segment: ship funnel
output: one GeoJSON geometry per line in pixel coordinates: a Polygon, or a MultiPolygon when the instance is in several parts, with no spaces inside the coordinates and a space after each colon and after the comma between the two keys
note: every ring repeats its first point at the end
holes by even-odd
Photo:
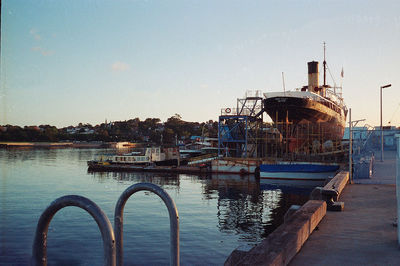
{"type": "Polygon", "coordinates": [[[311,61],[313,62],[308,62],[308,90],[311,92],[317,93],[319,89],[319,78],[318,65],[319,63],[315,61],[311,61]]]}

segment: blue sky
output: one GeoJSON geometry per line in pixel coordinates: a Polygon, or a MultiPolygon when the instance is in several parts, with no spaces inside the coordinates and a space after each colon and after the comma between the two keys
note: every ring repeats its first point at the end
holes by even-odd
{"type": "Polygon", "coordinates": [[[327,62],[337,84],[343,83],[343,95],[354,119],[366,119],[369,125],[379,125],[379,87],[390,82],[392,87],[384,90],[383,123],[391,121],[393,125],[400,126],[400,67],[400,1],[231,1],[106,1],[2,0],[1,23],[1,57],[0,124],[31,125],[50,124],[59,127],[84,123],[99,124],[105,120],[112,121],[136,118],[158,117],[163,121],[178,112],[186,121],[218,120],[221,108],[236,106],[236,99],[243,97],[247,90],[260,90],[264,92],[282,91],[282,71],[285,76],[286,90],[307,85],[307,62],[312,60],[323,61],[323,42],[327,42],[327,62]],[[343,66],[345,79],[339,78],[343,66]]]}

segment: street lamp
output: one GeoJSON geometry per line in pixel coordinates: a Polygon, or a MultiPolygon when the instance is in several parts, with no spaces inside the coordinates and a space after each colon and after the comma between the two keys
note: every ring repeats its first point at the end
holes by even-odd
{"type": "Polygon", "coordinates": [[[380,89],[380,122],[381,138],[381,161],[382,163],[384,159],[383,156],[383,150],[384,146],[383,141],[383,134],[382,117],[382,90],[385,88],[391,87],[391,84],[386,84],[388,85],[381,86],[380,89]]]}

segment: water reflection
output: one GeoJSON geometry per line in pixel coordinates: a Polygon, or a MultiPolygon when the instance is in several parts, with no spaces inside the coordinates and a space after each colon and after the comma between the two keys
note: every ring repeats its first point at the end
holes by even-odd
{"type": "Polygon", "coordinates": [[[179,179],[179,174],[158,174],[143,172],[108,172],[88,171],[88,174],[92,175],[97,181],[102,183],[109,179],[113,179],[119,182],[125,182],[134,184],[136,183],[140,183],[144,182],[153,183],[161,187],[170,186],[174,186],[179,189],[180,184],[179,179]]]}
{"type": "Polygon", "coordinates": [[[220,231],[230,232],[239,235],[241,239],[253,242],[259,242],[264,230],[264,225],[271,220],[266,214],[271,209],[275,208],[280,196],[279,191],[266,191],[267,197],[260,189],[259,182],[252,176],[245,176],[245,177],[230,175],[215,175],[209,181],[203,192],[206,194],[212,194],[215,190],[218,194],[217,203],[217,207],[218,227],[220,231]],[[263,205],[264,199],[268,198],[268,204],[263,205]]]}
{"type": "Polygon", "coordinates": [[[180,178],[184,177],[190,181],[201,185],[203,201],[209,201],[216,200],[216,216],[218,220],[218,228],[221,232],[238,235],[240,240],[245,242],[258,243],[281,224],[282,224],[284,215],[291,205],[303,205],[308,199],[311,188],[283,186],[275,184],[268,185],[262,184],[260,187],[260,181],[252,175],[247,176],[231,175],[214,175],[206,177],[193,175],[187,175],[152,173],[130,172],[87,172],[91,175],[99,182],[105,182],[109,179],[113,179],[119,182],[127,182],[131,184],[142,182],[148,182],[156,184],[164,188],[179,191],[180,187],[180,178]]]}
{"type": "Polygon", "coordinates": [[[89,149],[57,148],[43,148],[21,147],[14,147],[16,148],[0,149],[0,157],[2,162],[9,164],[25,163],[30,161],[39,164],[45,163],[45,165],[52,165],[58,160],[62,159],[65,164],[65,162],[72,163],[75,165],[84,161],[85,162],[90,158],[94,157],[98,154],[110,152],[111,151],[106,149],[100,150],[89,149]]]}
{"type": "MultiPolygon", "coordinates": [[[[0,264],[16,262],[20,265],[28,265],[33,237],[40,214],[54,199],[67,194],[77,194],[93,199],[112,220],[116,201],[125,188],[138,182],[151,182],[164,188],[176,202],[180,214],[181,250],[182,265],[193,265],[201,261],[205,265],[223,264],[227,256],[237,247],[244,244],[255,245],[281,223],[283,215],[291,204],[302,204],[307,198],[307,194],[279,186],[266,187],[252,176],[236,176],[218,175],[205,177],[181,174],[113,172],[87,172],[86,161],[114,151],[103,149],[71,149],[0,149],[0,264]]],[[[165,235],[169,233],[168,213],[161,200],[152,194],[138,193],[126,209],[126,240],[124,244],[127,264],[161,264],[168,261],[169,253],[168,240],[165,235]]],[[[67,209],[56,215],[51,224],[48,252],[51,263],[59,263],[63,262],[85,265],[100,265],[102,260],[100,234],[93,220],[85,213],[73,208],[67,209]],[[81,237],[77,238],[77,231],[81,237]]]]}
{"type": "Polygon", "coordinates": [[[208,183],[204,191],[205,194],[210,194],[214,191],[218,191],[218,211],[217,215],[220,230],[234,233],[240,235],[240,239],[251,242],[257,243],[278,227],[283,221],[283,216],[292,204],[303,205],[308,199],[308,191],[298,191],[295,187],[292,192],[282,190],[279,186],[267,189],[261,189],[259,180],[253,176],[223,175],[214,175],[208,183]]]}

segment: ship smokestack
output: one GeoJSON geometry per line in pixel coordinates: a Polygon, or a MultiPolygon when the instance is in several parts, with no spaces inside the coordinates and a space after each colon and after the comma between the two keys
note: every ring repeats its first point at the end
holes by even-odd
{"type": "Polygon", "coordinates": [[[318,65],[319,63],[315,61],[311,61],[313,62],[308,62],[308,90],[311,92],[317,93],[319,89],[319,78],[318,65]]]}

